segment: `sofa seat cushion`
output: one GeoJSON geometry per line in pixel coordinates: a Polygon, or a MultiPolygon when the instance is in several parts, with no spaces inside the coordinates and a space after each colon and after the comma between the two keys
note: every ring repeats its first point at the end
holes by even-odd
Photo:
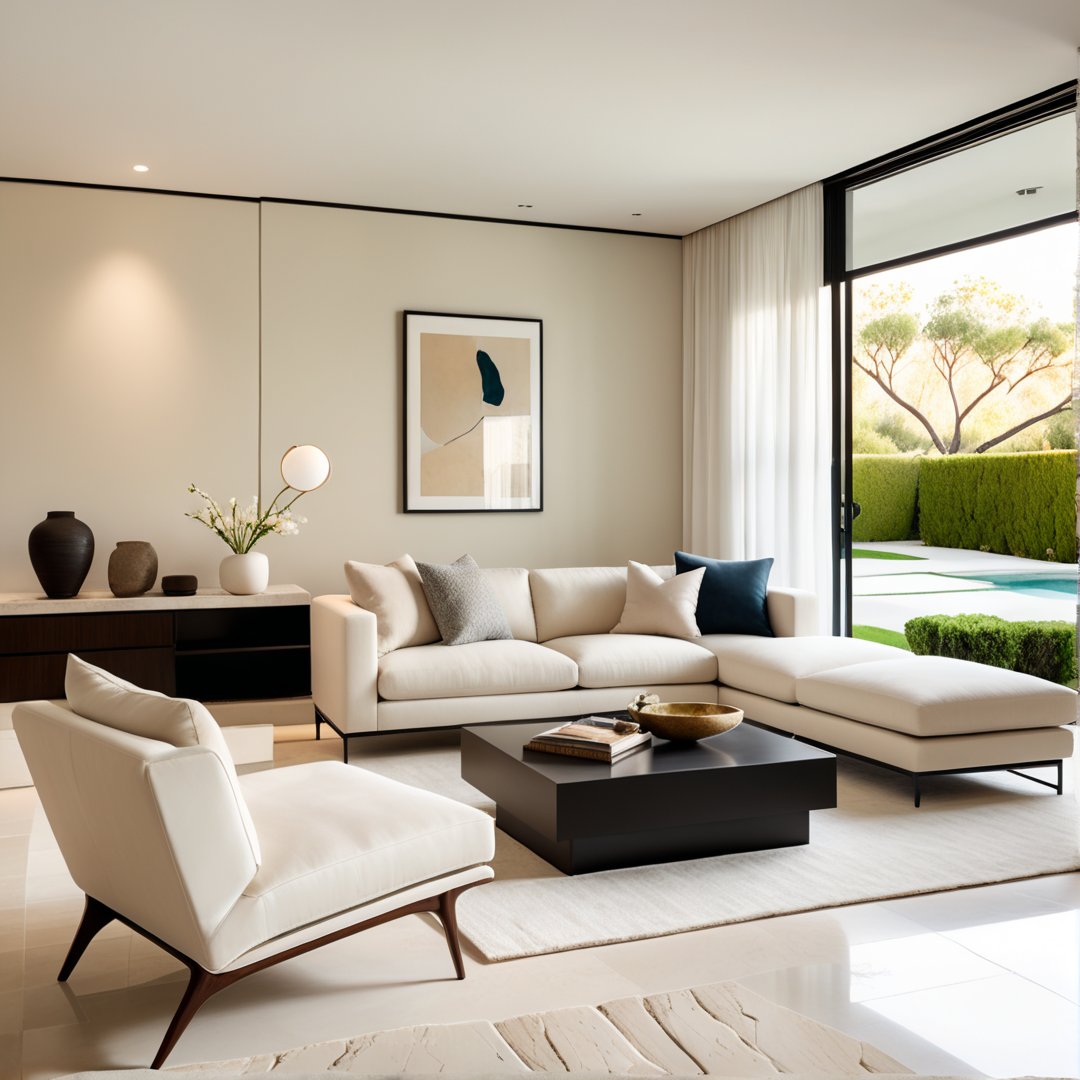
{"type": "Polygon", "coordinates": [[[704,635],[693,642],[713,652],[718,660],[718,676],[721,684],[784,702],[796,703],[796,682],[799,678],[851,665],[909,657],[908,652],[894,647],[860,639],[823,636],[776,638],[753,635],[704,635]]]}
{"type": "Polygon", "coordinates": [[[577,668],[573,660],[558,652],[530,642],[509,640],[475,642],[454,646],[435,644],[397,650],[379,660],[378,691],[381,699],[400,700],[557,691],[576,687],[578,679],[577,668]]]}
{"type": "Polygon", "coordinates": [[[263,863],[221,929],[233,948],[241,951],[269,938],[416,884],[489,861],[494,855],[494,823],[488,814],[464,804],[340,762],[321,762],[250,774],[240,780],[263,845],[263,863]],[[227,925],[234,916],[253,930],[250,944],[243,927],[227,925]]]}
{"type": "Polygon", "coordinates": [[[1076,720],[1077,692],[1030,675],[956,659],[927,656],[911,656],[897,660],[869,663],[818,673],[797,680],[797,699],[799,704],[912,736],[935,736],[1059,726],[1076,720]]]}
{"type": "Polygon", "coordinates": [[[667,637],[627,634],[599,634],[564,637],[545,642],[545,647],[561,654],[573,661],[578,670],[578,685],[588,688],[709,682],[715,680],[717,672],[716,658],[712,653],[696,644],[667,637]]]}

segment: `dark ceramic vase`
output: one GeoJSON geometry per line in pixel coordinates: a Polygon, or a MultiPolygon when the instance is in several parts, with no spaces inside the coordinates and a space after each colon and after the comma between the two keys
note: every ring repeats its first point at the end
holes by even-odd
{"type": "Polygon", "coordinates": [[[88,573],[94,554],[94,538],[91,529],[70,511],[49,511],[45,519],[31,530],[28,541],[29,556],[35,573],[47,597],[55,599],[66,599],[77,595],[88,573]]]}
{"type": "Polygon", "coordinates": [[[110,590],[116,597],[135,597],[148,592],[153,586],[157,578],[158,562],[156,551],[148,541],[118,541],[116,547],[110,556],[108,567],[108,581],[110,590]]]}

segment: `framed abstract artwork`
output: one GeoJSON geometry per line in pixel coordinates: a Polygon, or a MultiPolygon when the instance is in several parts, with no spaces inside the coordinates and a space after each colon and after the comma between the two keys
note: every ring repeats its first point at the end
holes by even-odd
{"type": "Polygon", "coordinates": [[[406,512],[542,511],[542,322],[538,319],[406,311],[404,317],[404,508],[406,512]]]}

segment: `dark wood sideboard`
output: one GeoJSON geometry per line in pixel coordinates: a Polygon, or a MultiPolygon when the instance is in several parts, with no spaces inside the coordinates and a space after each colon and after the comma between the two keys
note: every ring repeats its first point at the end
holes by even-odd
{"type": "Polygon", "coordinates": [[[159,593],[121,600],[106,593],[88,593],[70,600],[50,600],[28,595],[0,595],[0,702],[63,697],[66,658],[69,651],[145,688],[202,701],[225,702],[304,697],[310,694],[310,595],[298,586],[274,586],[257,596],[232,596],[218,590],[202,590],[193,597],[166,597],[159,593]]]}

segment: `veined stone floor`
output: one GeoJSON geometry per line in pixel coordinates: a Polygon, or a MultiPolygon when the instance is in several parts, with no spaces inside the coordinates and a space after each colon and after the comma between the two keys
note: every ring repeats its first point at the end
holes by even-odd
{"type": "MultiPolygon", "coordinates": [[[[455,982],[441,933],[433,921],[411,916],[288,962],[225,991],[205,1006],[176,1047],[169,1065],[238,1058],[390,1028],[513,1016],[729,980],[875,1045],[918,1073],[1080,1076],[1080,873],[801,914],[654,939],[492,964],[467,955],[468,978],[455,982]]],[[[92,945],[66,988],[54,979],[82,909],[81,897],[68,876],[33,789],[0,790],[0,1077],[40,1080],[79,1070],[147,1065],[183,989],[185,973],[173,959],[120,925],[111,926],[92,945]]],[[[340,756],[339,740],[312,741],[308,729],[296,729],[276,746],[277,766],[340,756]]]]}

